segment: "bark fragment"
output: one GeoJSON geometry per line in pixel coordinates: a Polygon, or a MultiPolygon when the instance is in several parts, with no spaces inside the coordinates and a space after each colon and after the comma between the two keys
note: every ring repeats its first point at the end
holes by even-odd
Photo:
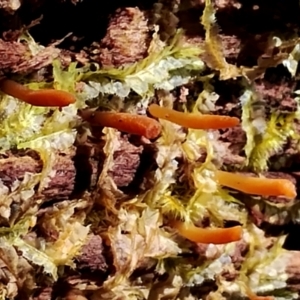
{"type": "Polygon", "coordinates": [[[9,72],[15,66],[19,64],[24,60],[24,56],[26,56],[28,50],[23,44],[16,42],[6,42],[1,39],[0,40],[0,77],[5,72],[9,72]]]}
{"type": "Polygon", "coordinates": [[[114,154],[114,164],[112,169],[108,173],[113,179],[115,183],[118,187],[125,187],[129,185],[133,180],[137,169],[140,163],[140,155],[143,151],[143,147],[141,146],[138,147],[132,144],[126,139],[123,138],[120,142],[121,142],[121,146],[114,154]]]}
{"type": "Polygon", "coordinates": [[[103,246],[101,237],[98,235],[92,235],[89,239],[85,246],[82,248],[81,253],[76,259],[78,269],[87,269],[91,271],[100,271],[105,272],[108,268],[105,257],[103,255],[103,246]]]}
{"type": "Polygon", "coordinates": [[[227,130],[220,134],[220,143],[223,143],[227,148],[227,150],[223,158],[223,160],[224,164],[229,166],[236,165],[241,165],[244,163],[245,159],[244,151],[244,147],[246,144],[246,135],[243,129],[240,126],[238,127],[231,128],[227,130]]]}
{"type": "Polygon", "coordinates": [[[49,183],[42,192],[42,194],[45,198],[45,201],[53,200],[53,199],[57,200],[61,200],[68,199],[72,193],[74,189],[75,181],[76,171],[74,163],[73,158],[75,154],[73,149],[65,153],[56,153],[56,158],[55,163],[53,169],[55,172],[55,176],[51,178],[49,183]]]}
{"type": "Polygon", "coordinates": [[[41,50],[36,54],[32,55],[29,49],[26,45],[19,42],[10,42],[0,39],[0,79],[6,74],[13,73],[28,74],[35,71],[38,71],[52,63],[54,59],[58,58],[60,51],[59,49],[52,46],[47,47],[41,50]]]}
{"type": "Polygon", "coordinates": [[[287,284],[290,289],[296,292],[300,292],[300,252],[296,251],[290,251],[291,257],[289,262],[286,268],[286,273],[287,271],[288,277],[287,284]]]}
{"type": "MultiPolygon", "coordinates": [[[[3,184],[5,186],[11,190],[15,181],[22,181],[24,178],[26,173],[31,173],[35,174],[41,172],[43,167],[43,163],[38,153],[29,149],[24,150],[18,150],[8,151],[0,155],[0,177],[3,184]]],[[[76,170],[73,161],[73,157],[74,153],[70,152],[64,153],[57,153],[53,171],[54,169],[56,175],[52,177],[48,184],[41,192],[41,196],[44,201],[48,201],[54,199],[67,199],[72,192],[74,187],[74,182],[76,170]]]]}
{"type": "Polygon", "coordinates": [[[293,94],[294,84],[284,83],[286,82],[275,83],[269,81],[263,80],[261,81],[257,81],[255,85],[257,92],[261,95],[262,99],[266,101],[266,104],[269,108],[269,110],[282,113],[289,113],[297,111],[297,101],[293,98],[295,98],[293,94]]]}
{"type": "Polygon", "coordinates": [[[32,297],[31,300],[50,300],[52,299],[52,295],[53,289],[52,287],[44,287],[46,288],[42,288],[37,291],[35,296],[32,297]]]}
{"type": "Polygon", "coordinates": [[[125,64],[135,63],[147,56],[147,52],[149,40],[150,37],[146,19],[144,13],[137,8],[131,7],[122,9],[118,9],[115,14],[110,20],[106,35],[102,40],[100,44],[100,52],[96,49],[93,53],[99,55],[97,60],[104,66],[109,67],[118,67],[125,64]]]}

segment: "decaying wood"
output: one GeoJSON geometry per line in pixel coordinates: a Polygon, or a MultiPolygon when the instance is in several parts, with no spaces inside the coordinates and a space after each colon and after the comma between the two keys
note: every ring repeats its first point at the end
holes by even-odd
{"type": "MultiPolygon", "coordinates": [[[[47,184],[38,190],[35,196],[44,202],[52,200],[61,200],[68,199],[73,192],[78,192],[94,188],[95,187],[105,159],[103,151],[104,141],[100,140],[94,141],[90,141],[66,151],[65,152],[55,153],[54,164],[52,168],[53,172],[47,184]]],[[[43,163],[38,152],[30,149],[24,150],[11,150],[0,154],[0,178],[3,185],[11,190],[16,181],[22,182],[26,173],[37,174],[42,172],[43,168],[43,163]]],[[[117,185],[121,187],[126,186],[133,180],[135,173],[139,164],[142,147],[136,147],[126,140],[121,139],[121,148],[115,154],[115,163],[114,168],[110,171],[110,175],[117,185]]]]}
{"type": "Polygon", "coordinates": [[[296,251],[292,251],[290,252],[292,255],[288,265],[287,266],[286,270],[288,275],[288,279],[287,281],[288,287],[292,290],[296,292],[300,292],[300,252],[296,251]]]}
{"type": "Polygon", "coordinates": [[[19,42],[8,42],[0,39],[0,78],[6,74],[15,73],[25,74],[40,70],[45,67],[51,64],[55,58],[59,57],[60,50],[54,47],[55,46],[50,46],[40,50],[37,54],[33,55],[29,49],[26,45],[19,42]]]}
{"type": "MultiPolygon", "coordinates": [[[[24,178],[26,173],[36,174],[41,172],[43,167],[43,163],[38,153],[35,151],[28,149],[26,150],[12,151],[8,151],[0,155],[0,178],[4,186],[8,187],[10,190],[17,179],[20,183],[24,178]]],[[[74,155],[74,151],[67,151],[69,152],[55,154],[55,163],[53,167],[55,174],[50,180],[48,184],[41,190],[41,194],[36,196],[45,201],[48,201],[54,199],[68,199],[74,188],[76,172],[73,159],[74,155]]]]}
{"type": "Polygon", "coordinates": [[[7,72],[11,71],[13,67],[21,63],[24,59],[28,50],[23,44],[16,42],[6,42],[2,40],[0,40],[0,75],[3,75],[4,72],[7,72]]]}
{"type": "Polygon", "coordinates": [[[95,50],[93,54],[97,56],[99,50],[99,58],[94,60],[97,60],[104,66],[115,66],[117,67],[126,64],[133,63],[146,57],[150,39],[149,30],[144,13],[137,8],[128,8],[124,9],[119,9],[111,19],[108,27],[106,35],[101,42],[101,49],[95,50]]]}

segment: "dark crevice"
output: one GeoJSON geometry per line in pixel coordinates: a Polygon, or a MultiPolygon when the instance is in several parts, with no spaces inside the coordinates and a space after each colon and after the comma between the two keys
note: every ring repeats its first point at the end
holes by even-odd
{"type": "MultiPolygon", "coordinates": [[[[134,177],[132,181],[128,186],[120,188],[125,194],[130,195],[135,195],[139,193],[139,188],[144,181],[148,174],[156,168],[157,166],[155,159],[155,156],[156,150],[154,146],[150,144],[148,145],[144,145],[143,151],[140,156],[140,163],[137,169],[134,177]]],[[[129,140],[136,146],[140,146],[140,143],[132,139],[133,140],[129,140]]]]}
{"type": "Polygon", "coordinates": [[[300,228],[300,224],[291,224],[288,229],[288,235],[283,246],[283,248],[287,249],[288,250],[300,251],[300,241],[299,236],[300,228]]]}
{"type": "Polygon", "coordinates": [[[124,7],[133,7],[138,6],[142,9],[149,9],[154,1],[150,0],[143,1],[137,0],[113,1],[103,2],[96,0],[87,0],[74,4],[70,1],[50,0],[45,0],[37,2],[38,1],[25,1],[20,8],[15,14],[11,15],[2,12],[5,18],[1,16],[1,9],[0,13],[0,33],[10,30],[19,30],[24,26],[29,25],[32,21],[37,19],[42,16],[42,20],[36,25],[30,29],[30,33],[37,42],[43,45],[48,45],[53,42],[64,38],[67,34],[72,33],[72,36],[68,37],[59,47],[66,49],[72,48],[73,51],[80,51],[83,47],[87,47],[94,42],[99,42],[105,34],[110,15],[116,11],[116,9],[124,7]]]}

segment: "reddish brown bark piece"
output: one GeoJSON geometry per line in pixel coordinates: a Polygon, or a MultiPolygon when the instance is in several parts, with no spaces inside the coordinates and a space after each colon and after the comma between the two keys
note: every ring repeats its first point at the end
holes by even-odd
{"type": "Polygon", "coordinates": [[[47,47],[40,51],[36,55],[32,56],[27,46],[24,44],[17,42],[8,42],[0,39],[0,79],[3,78],[5,73],[22,73],[20,74],[30,73],[34,71],[37,71],[51,64],[55,58],[59,57],[60,50],[52,46],[47,47]]]}
{"type": "Polygon", "coordinates": [[[23,44],[15,42],[6,42],[0,39],[0,77],[2,74],[2,72],[9,71],[15,66],[19,64],[23,61],[24,61],[24,57],[27,51],[27,49],[23,44]]]}
{"type": "Polygon", "coordinates": [[[52,295],[53,289],[52,287],[44,287],[46,288],[42,288],[37,291],[36,292],[34,296],[29,299],[33,300],[50,300],[52,299],[52,295]]]}
{"type": "Polygon", "coordinates": [[[102,40],[100,44],[101,49],[99,50],[95,49],[95,58],[98,51],[98,61],[104,66],[110,67],[113,66],[117,67],[126,64],[134,63],[142,59],[147,56],[148,45],[150,40],[149,29],[147,25],[147,21],[143,12],[142,12],[137,8],[126,8],[117,10],[114,16],[110,20],[106,35],[102,40]]]}
{"type": "Polygon", "coordinates": [[[264,101],[265,101],[268,106],[269,110],[274,110],[275,112],[279,111],[282,113],[287,112],[285,113],[295,112],[297,109],[297,102],[295,99],[294,91],[295,87],[295,83],[290,83],[282,81],[283,82],[269,82],[265,80],[260,80],[255,83],[256,90],[264,101]]]}
{"type": "Polygon", "coordinates": [[[49,200],[54,199],[58,200],[68,199],[74,189],[75,183],[76,170],[74,164],[73,157],[75,153],[73,151],[70,153],[58,153],[56,156],[56,160],[55,164],[53,168],[56,172],[56,174],[51,180],[47,188],[45,188],[42,192],[45,198],[45,200],[49,200]]]}
{"type": "MultiPolygon", "coordinates": [[[[77,146],[75,158],[75,166],[77,171],[75,188],[77,193],[87,189],[92,190],[96,186],[98,178],[101,172],[105,158],[105,154],[103,153],[103,149],[105,142],[99,134],[93,127],[95,138],[90,138],[84,143],[77,146]]],[[[138,146],[130,142],[126,136],[120,137],[120,147],[114,152],[114,163],[108,173],[118,187],[126,187],[133,181],[137,170],[140,164],[140,157],[144,148],[142,145],[138,146]]],[[[140,145],[140,142],[136,143],[140,145]]]]}
{"type": "Polygon", "coordinates": [[[231,167],[234,166],[241,166],[245,163],[244,149],[246,142],[246,135],[241,126],[237,126],[237,127],[226,129],[220,135],[217,143],[222,147],[216,147],[216,151],[221,150],[223,146],[226,150],[220,155],[224,165],[231,167]]]}
{"type": "Polygon", "coordinates": [[[78,269],[88,269],[92,271],[106,271],[108,267],[105,257],[103,255],[103,246],[101,237],[97,235],[92,235],[89,239],[85,246],[82,248],[81,253],[76,259],[78,269]]]}
{"type": "Polygon", "coordinates": [[[294,251],[290,253],[294,254],[293,255],[287,266],[286,271],[289,277],[289,278],[287,281],[288,286],[294,291],[300,292],[300,252],[296,251],[294,251]]]}
{"type": "MultiPolygon", "coordinates": [[[[0,155],[0,177],[4,185],[11,188],[15,180],[23,181],[26,172],[33,173],[39,173],[42,171],[43,165],[38,153],[32,150],[20,150],[18,151],[9,151],[0,155]]],[[[53,169],[56,171],[56,175],[52,178],[47,186],[41,191],[41,195],[44,199],[45,202],[54,199],[67,199],[74,189],[74,184],[76,171],[73,160],[74,153],[70,152],[68,153],[57,153],[56,155],[55,164],[53,169]]]]}
{"type": "Polygon", "coordinates": [[[6,187],[11,187],[14,181],[17,180],[22,181],[24,178],[25,172],[33,173],[37,173],[41,172],[42,168],[42,162],[37,152],[30,150],[23,150],[19,151],[8,151],[5,153],[0,155],[0,176],[1,180],[6,187]]]}
{"type": "Polygon", "coordinates": [[[133,180],[138,167],[140,163],[140,155],[143,150],[142,146],[138,147],[132,144],[125,139],[121,139],[121,148],[114,153],[114,164],[112,169],[107,173],[111,176],[118,187],[125,187],[129,185],[133,180]]]}

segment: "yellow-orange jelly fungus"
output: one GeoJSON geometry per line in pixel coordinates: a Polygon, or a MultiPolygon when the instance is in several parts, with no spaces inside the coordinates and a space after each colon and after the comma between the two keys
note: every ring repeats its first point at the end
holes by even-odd
{"type": "Polygon", "coordinates": [[[220,185],[235,189],[244,193],[249,194],[265,196],[284,196],[288,198],[294,199],[297,195],[295,186],[290,180],[284,179],[275,179],[265,178],[251,177],[239,174],[232,173],[223,171],[216,171],[216,178],[220,185]]]}
{"type": "Polygon", "coordinates": [[[75,97],[69,92],[52,89],[48,89],[32,90],[12,80],[5,79],[0,81],[0,90],[5,93],[29,104],[36,106],[51,107],[55,106],[56,107],[60,107],[67,106],[75,102],[75,97]]]}
{"type": "Polygon", "coordinates": [[[240,240],[242,236],[242,227],[238,226],[227,228],[206,228],[196,227],[195,225],[178,221],[172,222],[172,227],[177,229],[178,233],[185,238],[197,243],[201,243],[210,244],[208,243],[217,244],[224,244],[240,240]]]}
{"type": "Polygon", "coordinates": [[[150,114],[154,117],[160,119],[164,119],[177,124],[183,127],[194,129],[203,129],[203,130],[228,128],[236,126],[239,124],[239,119],[235,117],[224,116],[212,115],[203,115],[195,113],[188,113],[176,111],[175,110],[160,106],[156,104],[151,104],[148,109],[150,114]]]}

